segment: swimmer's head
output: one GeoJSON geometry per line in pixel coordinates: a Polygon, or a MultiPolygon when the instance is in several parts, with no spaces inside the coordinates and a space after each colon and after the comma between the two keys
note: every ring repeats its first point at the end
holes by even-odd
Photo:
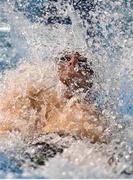
{"type": "Polygon", "coordinates": [[[73,92],[77,90],[82,89],[83,91],[84,92],[92,88],[93,82],[92,83],[92,78],[94,74],[94,72],[92,68],[92,62],[89,62],[88,59],[77,52],[71,52],[73,53],[66,54],[59,59],[58,66],[59,78],[62,83],[69,89],[69,91],[73,92]]]}

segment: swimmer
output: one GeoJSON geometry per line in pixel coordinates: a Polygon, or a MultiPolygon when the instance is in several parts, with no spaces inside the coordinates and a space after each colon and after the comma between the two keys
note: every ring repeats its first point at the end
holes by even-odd
{"type": "MultiPolygon", "coordinates": [[[[87,58],[83,57],[78,53],[72,53],[61,58],[58,64],[58,78],[60,82],[66,87],[63,97],[58,94],[56,88],[48,88],[46,83],[38,87],[36,82],[29,84],[23,88],[26,93],[23,94],[23,92],[15,88],[10,88],[6,93],[5,91],[5,96],[0,98],[0,113],[4,114],[5,120],[0,121],[0,132],[2,133],[10,131],[17,131],[21,132],[24,136],[28,134],[29,136],[45,134],[50,133],[61,133],[74,135],[78,136],[82,138],[86,137],[91,139],[94,142],[102,140],[105,126],[104,123],[104,119],[100,112],[96,109],[94,105],[90,104],[83,99],[79,98],[75,95],[77,90],[81,89],[85,92],[92,87],[92,80],[91,82],[88,80],[92,79],[94,72],[87,64],[87,58]]],[[[24,85],[20,83],[22,86],[24,85]]]]}

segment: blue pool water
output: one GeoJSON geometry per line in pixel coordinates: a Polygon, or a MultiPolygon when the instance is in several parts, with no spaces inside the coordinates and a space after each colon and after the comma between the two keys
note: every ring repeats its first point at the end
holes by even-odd
{"type": "MultiPolygon", "coordinates": [[[[133,55],[133,0],[118,0],[120,1],[110,0],[97,1],[91,0],[90,1],[70,0],[8,0],[10,1],[2,0],[0,2],[0,72],[2,76],[11,69],[17,68],[20,62],[24,61],[24,58],[34,59],[52,56],[51,54],[56,48],[57,54],[65,47],[70,46],[74,46],[83,49],[86,47],[88,52],[92,52],[96,58],[95,67],[98,71],[100,76],[98,80],[101,84],[101,88],[99,91],[99,95],[96,101],[103,110],[106,106],[107,107],[119,116],[118,122],[127,123],[129,127],[123,133],[123,138],[127,143],[132,154],[133,150],[132,132],[133,128],[132,122],[133,110],[133,65],[132,61],[133,55]],[[75,37],[78,37],[79,43],[74,41],[69,34],[75,33],[75,37]],[[64,27],[70,29],[66,35],[65,32],[64,27]],[[47,26],[52,29],[47,31],[47,26]],[[57,30],[53,31],[55,26],[57,30]],[[72,10],[77,13],[71,12],[72,10]]],[[[31,169],[31,174],[24,174],[26,168],[19,167],[15,158],[10,158],[9,154],[0,151],[0,178],[13,177],[20,178],[27,177],[29,178],[62,177],[60,173],[67,168],[66,172],[66,177],[87,177],[110,177],[126,177],[120,173],[119,169],[117,176],[114,175],[115,169],[107,176],[108,167],[102,170],[98,167],[102,166],[104,157],[99,163],[97,169],[88,165],[88,169],[84,168],[79,169],[77,165],[71,167],[71,164],[67,164],[65,160],[58,159],[58,157],[53,160],[58,164],[60,162],[59,167],[62,171],[60,172],[56,166],[52,166],[52,160],[44,172],[45,173],[39,174],[42,170],[38,170],[34,175],[31,169]],[[82,173],[76,176],[76,171],[83,169],[83,175],[82,173]],[[50,172],[55,170],[55,173],[50,172]]],[[[130,166],[130,170],[133,168],[133,162],[126,164],[124,160],[121,164],[120,168],[124,168],[130,166]]],[[[129,177],[133,177],[133,171],[131,170],[129,174],[129,177]]],[[[113,143],[109,147],[112,152],[114,147],[113,143]]],[[[79,155],[80,153],[80,147],[77,153],[79,155]]],[[[56,57],[54,53],[52,57],[56,57]]],[[[111,112],[108,116],[112,116],[111,112]]],[[[116,137],[120,138],[116,133],[116,137]]]]}

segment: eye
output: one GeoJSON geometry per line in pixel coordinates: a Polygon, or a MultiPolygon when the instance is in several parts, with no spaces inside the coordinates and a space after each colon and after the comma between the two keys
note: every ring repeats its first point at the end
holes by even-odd
{"type": "Polygon", "coordinates": [[[65,61],[65,58],[63,57],[60,58],[61,61],[65,61]]]}
{"type": "Polygon", "coordinates": [[[59,60],[59,63],[63,63],[67,61],[66,60],[65,57],[61,57],[59,60]]]}

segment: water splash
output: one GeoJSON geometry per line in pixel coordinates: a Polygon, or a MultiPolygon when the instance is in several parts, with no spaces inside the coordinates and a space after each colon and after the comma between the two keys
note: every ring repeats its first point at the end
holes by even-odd
{"type": "MultiPolygon", "coordinates": [[[[91,144],[88,140],[84,141],[72,142],[72,145],[60,155],[57,156],[46,163],[46,166],[39,167],[34,171],[28,164],[24,165],[23,170],[22,177],[34,175],[36,178],[40,173],[43,177],[72,178],[97,178],[132,177],[133,172],[132,169],[133,165],[132,158],[133,151],[132,146],[132,129],[133,131],[132,116],[133,109],[132,102],[133,93],[132,58],[133,55],[132,50],[133,45],[132,42],[133,35],[132,28],[132,14],[133,10],[131,1],[99,1],[88,13],[86,10],[87,5],[83,5],[80,1],[75,5],[76,2],[70,3],[67,1],[49,2],[39,1],[38,7],[40,16],[35,12],[33,8],[29,12],[29,7],[35,7],[38,3],[33,1],[18,1],[5,1],[4,3],[0,5],[2,21],[1,38],[7,41],[1,43],[0,50],[3,52],[1,58],[1,69],[14,68],[17,62],[26,62],[29,73],[32,70],[33,79],[40,80],[43,74],[47,74],[45,65],[50,68],[50,64],[54,63],[55,59],[64,51],[70,51],[75,50],[81,52],[91,59],[93,59],[93,66],[96,73],[94,89],[97,96],[95,103],[101,108],[109,123],[109,129],[111,142],[107,145],[103,144],[91,144]],[[51,9],[47,11],[56,4],[56,17],[58,13],[62,17],[69,17],[72,23],[67,24],[56,22],[58,18],[51,24],[47,24],[51,9]],[[80,7],[76,13],[72,6],[76,8],[80,7]],[[15,2],[18,3],[19,8],[16,8],[15,2]],[[92,34],[87,36],[87,32],[93,32],[92,34]],[[35,64],[34,68],[28,63],[35,64]],[[24,12],[27,7],[27,14],[24,12]],[[34,12],[31,17],[31,12],[34,12]],[[28,5],[33,2],[31,6],[28,5]],[[45,8],[42,7],[44,3],[45,8]]],[[[27,148],[23,142],[19,138],[14,141],[13,135],[9,137],[9,141],[1,141],[1,152],[3,147],[10,152],[21,154],[21,148],[27,148]],[[17,144],[19,147],[17,151],[17,144]]],[[[7,70],[5,78],[7,82],[15,86],[15,82],[17,78],[22,82],[27,82],[19,74],[13,80],[10,72],[7,70]]],[[[53,84],[52,77],[48,84],[53,84]]],[[[4,91],[3,83],[0,90],[4,91]]],[[[20,90],[24,91],[23,84],[20,90]]],[[[19,71],[16,65],[16,72],[19,71]]],[[[29,75],[29,82],[32,78],[29,75]]],[[[11,74],[16,74],[13,70],[11,74]]]]}

